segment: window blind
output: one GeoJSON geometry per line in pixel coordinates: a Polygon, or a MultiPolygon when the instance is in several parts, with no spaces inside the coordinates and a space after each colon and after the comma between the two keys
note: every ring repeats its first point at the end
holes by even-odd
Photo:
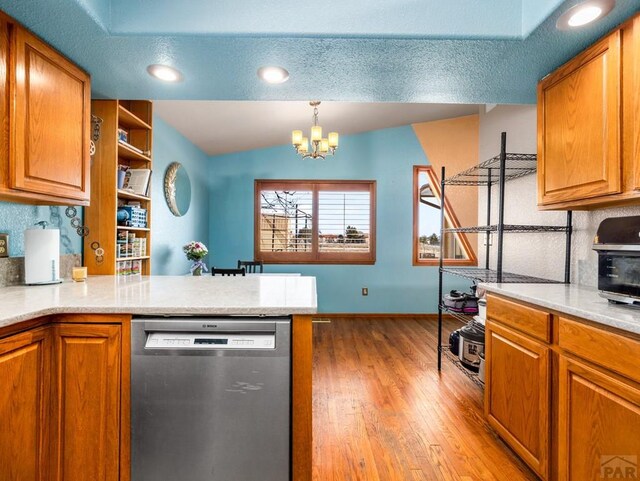
{"type": "Polygon", "coordinates": [[[369,192],[345,191],[320,191],[318,195],[318,247],[320,252],[369,252],[370,248],[371,220],[370,215],[371,196],[369,192]]]}

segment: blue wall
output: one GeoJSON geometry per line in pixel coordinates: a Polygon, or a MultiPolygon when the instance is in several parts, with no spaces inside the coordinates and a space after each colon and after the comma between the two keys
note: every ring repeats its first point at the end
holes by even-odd
{"type": "MultiPolygon", "coordinates": [[[[73,254],[82,252],[82,238],[78,236],[70,224],[70,219],[66,217],[64,207],[35,206],[7,202],[0,202],[0,233],[9,233],[9,256],[24,256],[24,230],[32,227],[35,223],[43,220],[48,222],[51,227],[59,228],[61,233],[60,248],[61,254],[73,254]]],[[[82,216],[82,209],[78,208],[78,215],[82,216]]]]}
{"type": "Polygon", "coordinates": [[[209,225],[209,190],[208,186],[210,158],[172,127],[158,117],[154,115],[154,137],[153,141],[154,163],[152,185],[153,208],[152,213],[152,275],[179,275],[188,273],[190,264],[186,259],[181,247],[192,239],[208,243],[209,225]],[[187,213],[181,217],[175,217],[169,210],[165,201],[163,182],[166,169],[173,162],[180,162],[186,169],[190,177],[192,193],[191,205],[187,213]]]}
{"type": "MultiPolygon", "coordinates": [[[[412,267],[412,165],[429,163],[410,125],[342,137],[337,155],[325,161],[300,160],[289,145],[212,157],[210,173],[211,183],[210,208],[210,264],[220,267],[234,267],[237,259],[253,259],[253,215],[254,179],[357,179],[377,181],[377,260],[375,265],[267,265],[265,272],[296,272],[317,277],[319,311],[337,313],[418,313],[437,312],[437,267],[412,267]],[[361,296],[361,287],[369,287],[369,297],[361,296]]],[[[448,288],[465,287],[452,285],[448,288]]]]}

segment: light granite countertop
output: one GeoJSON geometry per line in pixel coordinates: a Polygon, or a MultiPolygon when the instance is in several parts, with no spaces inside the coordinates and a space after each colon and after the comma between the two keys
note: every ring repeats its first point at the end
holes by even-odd
{"type": "Polygon", "coordinates": [[[77,283],[70,281],[55,285],[6,287],[0,289],[0,327],[4,327],[23,321],[43,316],[64,313],[95,313],[207,315],[273,315],[312,314],[317,313],[316,282],[314,277],[278,275],[254,275],[243,277],[209,276],[200,277],[188,276],[144,276],[140,277],[90,276],[86,282],[77,283]]]}
{"type": "Polygon", "coordinates": [[[611,304],[605,299],[599,296],[598,290],[588,286],[557,284],[492,284],[488,283],[479,285],[489,292],[533,304],[540,307],[592,321],[599,324],[612,327],[640,335],[640,308],[611,304]]]}

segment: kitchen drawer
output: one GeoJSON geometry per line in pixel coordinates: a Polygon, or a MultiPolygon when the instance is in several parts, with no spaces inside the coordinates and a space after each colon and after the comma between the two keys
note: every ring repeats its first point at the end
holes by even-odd
{"type": "Polygon", "coordinates": [[[582,323],[564,318],[559,318],[559,346],[566,351],[613,371],[623,375],[635,381],[640,382],[640,373],[636,364],[640,358],[640,340],[611,332],[582,323]]]}
{"type": "Polygon", "coordinates": [[[513,328],[526,334],[531,337],[541,340],[548,343],[551,341],[551,314],[543,311],[504,299],[489,295],[487,299],[487,318],[513,328]]]}

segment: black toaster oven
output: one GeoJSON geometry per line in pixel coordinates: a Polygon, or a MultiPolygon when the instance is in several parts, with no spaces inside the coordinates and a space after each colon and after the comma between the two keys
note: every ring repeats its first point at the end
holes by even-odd
{"type": "Polygon", "coordinates": [[[598,287],[601,296],[607,298],[611,302],[632,304],[636,303],[640,304],[640,215],[627,217],[609,218],[602,221],[595,236],[593,248],[598,254],[598,287]]]}

